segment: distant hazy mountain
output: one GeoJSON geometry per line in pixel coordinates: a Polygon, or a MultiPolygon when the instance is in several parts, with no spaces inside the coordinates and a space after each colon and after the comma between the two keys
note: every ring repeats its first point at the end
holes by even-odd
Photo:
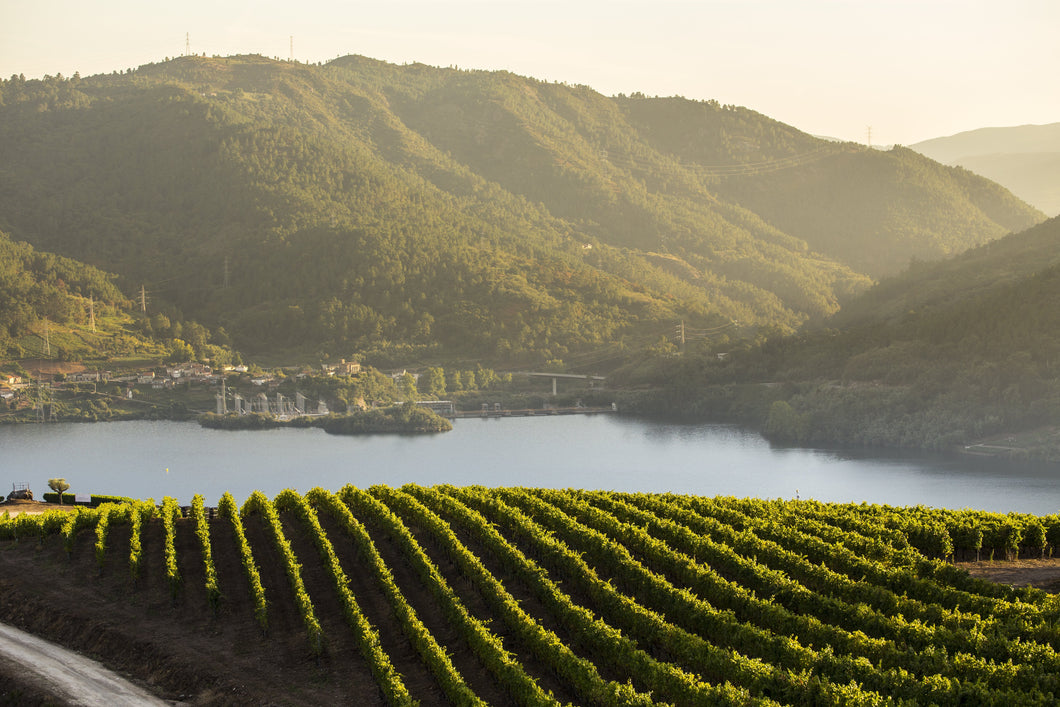
{"type": "Polygon", "coordinates": [[[916,151],[942,163],[960,166],[986,177],[1004,186],[1017,196],[1051,216],[1060,214],[1060,122],[1046,125],[1030,125],[1002,128],[986,128],[920,142],[910,147],[916,151]]]}
{"type": "Polygon", "coordinates": [[[748,109],[676,98],[606,97],[584,86],[547,83],[502,72],[464,71],[345,57],[319,67],[250,57],[186,57],[116,75],[0,82],[0,227],[21,240],[120,274],[128,295],[145,285],[152,306],[227,329],[241,351],[331,353],[370,351],[408,359],[443,354],[515,360],[565,359],[616,341],[656,341],[680,320],[704,329],[731,322],[789,330],[837,311],[840,300],[915,259],[936,259],[1023,229],[1045,217],[992,182],[901,148],[885,152],[820,140],[748,109]]]}

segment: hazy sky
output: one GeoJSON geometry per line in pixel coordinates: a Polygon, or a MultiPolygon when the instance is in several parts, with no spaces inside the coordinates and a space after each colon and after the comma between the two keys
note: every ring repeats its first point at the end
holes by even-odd
{"type": "Polygon", "coordinates": [[[588,85],[607,95],[639,91],[649,95],[677,95],[746,106],[811,133],[864,142],[870,125],[873,144],[909,143],[980,127],[1060,122],[1060,0],[607,0],[387,0],[368,3],[336,0],[182,0],[178,2],[146,2],[142,0],[0,0],[0,76],[22,73],[31,78],[58,73],[87,75],[134,67],[184,53],[187,32],[193,53],[216,55],[255,53],[287,59],[292,35],[296,60],[316,62],[354,53],[390,61],[511,71],[541,79],[588,85]]]}

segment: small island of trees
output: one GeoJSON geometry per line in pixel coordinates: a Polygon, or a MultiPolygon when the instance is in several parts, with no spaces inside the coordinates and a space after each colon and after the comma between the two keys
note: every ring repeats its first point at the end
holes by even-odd
{"type": "Polygon", "coordinates": [[[343,434],[347,435],[391,433],[410,434],[421,434],[451,431],[452,427],[450,421],[429,409],[408,402],[388,408],[377,408],[345,414],[334,414],[318,416],[302,416],[285,420],[260,413],[219,415],[214,413],[205,413],[199,417],[200,424],[206,428],[232,430],[250,430],[271,429],[279,427],[319,428],[330,434],[343,434]]]}

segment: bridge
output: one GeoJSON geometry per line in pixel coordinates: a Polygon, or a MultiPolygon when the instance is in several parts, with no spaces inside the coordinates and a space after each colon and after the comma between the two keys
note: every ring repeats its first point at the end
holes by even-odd
{"type": "Polygon", "coordinates": [[[618,412],[617,404],[612,403],[610,407],[586,407],[581,405],[570,407],[547,407],[536,409],[501,409],[497,403],[493,409],[484,404],[482,409],[478,411],[457,411],[444,415],[451,418],[488,418],[562,415],[616,413],[618,412]]]}
{"type": "Polygon", "coordinates": [[[533,372],[522,371],[513,373],[512,375],[521,375],[552,378],[552,395],[557,396],[557,380],[561,378],[564,379],[575,379],[605,382],[607,377],[594,375],[540,372],[533,372]]]}

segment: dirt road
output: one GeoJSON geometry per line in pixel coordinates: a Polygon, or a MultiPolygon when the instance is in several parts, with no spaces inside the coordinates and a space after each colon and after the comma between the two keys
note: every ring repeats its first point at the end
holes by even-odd
{"type": "Polygon", "coordinates": [[[5,672],[26,676],[25,682],[34,682],[56,699],[65,704],[93,707],[110,707],[120,705],[164,705],[168,704],[105,668],[101,664],[0,622],[0,661],[7,663],[5,672]]]}
{"type": "Polygon", "coordinates": [[[36,515],[54,510],[60,510],[66,512],[72,512],[76,506],[68,505],[61,506],[56,504],[36,501],[7,501],[0,504],[0,514],[6,512],[13,518],[21,514],[36,515]]]}

